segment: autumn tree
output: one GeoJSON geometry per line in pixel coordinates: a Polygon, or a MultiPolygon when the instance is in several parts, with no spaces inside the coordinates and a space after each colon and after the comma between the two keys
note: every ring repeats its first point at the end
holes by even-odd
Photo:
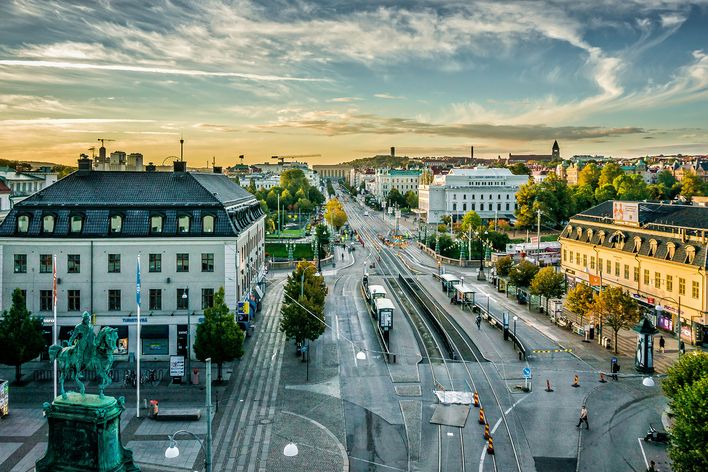
{"type": "Polygon", "coordinates": [[[335,198],[328,201],[325,207],[325,211],[324,216],[325,220],[335,227],[337,229],[341,228],[347,221],[348,218],[343,206],[339,200],[335,198]]]}
{"type": "Polygon", "coordinates": [[[565,306],[573,312],[580,315],[581,319],[591,313],[594,307],[595,291],[590,286],[580,283],[578,283],[568,291],[565,301],[565,306]]]}
{"type": "Polygon", "coordinates": [[[681,181],[681,190],[680,195],[687,199],[690,202],[694,196],[703,196],[706,192],[706,184],[695,174],[697,173],[691,171],[685,173],[681,181]]]}
{"type": "Polygon", "coordinates": [[[495,264],[496,270],[497,275],[503,277],[508,276],[511,269],[513,265],[513,261],[511,256],[503,256],[505,257],[498,258],[495,264]]]}
{"type": "Polygon", "coordinates": [[[510,269],[509,274],[510,282],[517,287],[528,287],[539,270],[538,266],[526,260],[523,260],[510,269]]]}
{"type": "Polygon", "coordinates": [[[15,380],[18,384],[22,378],[21,365],[39,356],[46,347],[42,333],[42,318],[32,317],[26,306],[25,296],[20,289],[15,289],[12,294],[12,304],[9,311],[4,311],[0,324],[0,363],[15,367],[15,380]]]}
{"type": "Polygon", "coordinates": [[[531,281],[530,288],[531,294],[542,296],[546,298],[546,312],[548,309],[548,300],[552,298],[560,298],[564,293],[565,280],[563,274],[555,271],[554,267],[544,267],[538,271],[531,281]]]}
{"type": "Polygon", "coordinates": [[[616,177],[624,174],[624,172],[618,164],[613,162],[609,162],[604,165],[601,170],[598,182],[598,188],[599,188],[605,185],[612,185],[616,177]]]}
{"type": "Polygon", "coordinates": [[[593,312],[597,314],[602,321],[604,325],[608,326],[614,331],[613,343],[614,353],[618,354],[617,337],[619,330],[631,328],[641,317],[640,311],[637,302],[620,288],[614,287],[607,287],[594,300],[593,312]]]}
{"type": "Polygon", "coordinates": [[[596,188],[598,185],[601,173],[600,168],[594,163],[589,163],[585,165],[578,175],[578,186],[589,186],[591,190],[596,188]]]}

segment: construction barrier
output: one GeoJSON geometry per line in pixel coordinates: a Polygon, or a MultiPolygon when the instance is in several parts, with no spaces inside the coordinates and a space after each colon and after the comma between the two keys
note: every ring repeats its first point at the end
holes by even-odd
{"type": "Polygon", "coordinates": [[[485,439],[489,439],[490,437],[490,433],[489,424],[487,423],[485,423],[484,432],[484,437],[485,439]]]}
{"type": "Polygon", "coordinates": [[[484,409],[482,408],[480,408],[478,423],[481,424],[485,424],[486,422],[485,418],[484,409]]]}
{"type": "Polygon", "coordinates": [[[601,383],[606,383],[607,381],[603,372],[600,372],[600,376],[599,381],[601,383]]]}
{"type": "Polygon", "coordinates": [[[479,397],[477,392],[475,390],[473,397],[473,403],[475,407],[480,407],[479,397]]]}
{"type": "Polygon", "coordinates": [[[574,376],[574,380],[572,386],[572,387],[576,387],[576,388],[580,386],[579,381],[579,376],[577,374],[574,376]]]}
{"type": "Polygon", "coordinates": [[[494,451],[493,440],[491,436],[488,438],[487,453],[490,455],[494,455],[494,451]]]}
{"type": "Polygon", "coordinates": [[[546,392],[551,392],[555,391],[551,388],[550,380],[547,379],[546,384],[546,392]]]}
{"type": "Polygon", "coordinates": [[[569,353],[574,351],[571,349],[537,349],[535,350],[531,350],[532,353],[569,353]]]}

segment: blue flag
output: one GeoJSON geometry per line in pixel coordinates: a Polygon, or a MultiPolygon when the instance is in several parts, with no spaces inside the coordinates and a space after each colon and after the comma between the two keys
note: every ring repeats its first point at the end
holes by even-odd
{"type": "Polygon", "coordinates": [[[140,257],[138,254],[137,261],[136,283],[136,302],[137,306],[140,306],[141,302],[141,285],[140,264],[140,257]]]}

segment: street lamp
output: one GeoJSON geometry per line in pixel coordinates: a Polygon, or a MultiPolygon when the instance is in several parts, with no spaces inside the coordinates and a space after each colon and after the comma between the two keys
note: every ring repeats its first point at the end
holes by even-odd
{"type": "Polygon", "coordinates": [[[480,242],[480,268],[477,277],[478,281],[482,281],[486,280],[486,277],[484,271],[484,263],[483,256],[484,258],[483,240],[481,228],[478,234],[480,242]]]}
{"type": "MultiPolygon", "coordinates": [[[[674,300],[673,298],[669,297],[662,297],[667,300],[672,301],[677,304],[677,330],[676,330],[678,337],[678,355],[680,359],[682,352],[683,343],[681,335],[681,327],[682,323],[681,318],[681,297],[678,297],[678,300],[674,300]]],[[[658,312],[664,311],[664,307],[661,304],[657,304],[654,309],[658,312]]],[[[657,325],[658,323],[659,316],[657,316],[657,325]]]]}
{"type": "Polygon", "coordinates": [[[207,420],[207,430],[205,439],[203,441],[195,434],[187,430],[179,430],[168,437],[170,444],[164,454],[166,459],[172,459],[178,457],[180,453],[175,438],[178,434],[186,434],[198,441],[205,455],[204,462],[205,472],[211,472],[211,454],[212,426],[211,411],[212,407],[211,398],[211,358],[206,358],[206,398],[207,420]]]}
{"type": "MultiPolygon", "coordinates": [[[[190,354],[191,346],[191,313],[187,304],[188,331],[187,329],[187,380],[188,384],[190,383],[191,367],[191,352],[190,354]]],[[[188,300],[188,288],[183,291],[181,296],[182,300],[188,300]]]]}
{"type": "Polygon", "coordinates": [[[519,317],[515,315],[514,317],[513,315],[514,326],[514,330],[513,332],[515,340],[517,339],[516,336],[516,326],[518,318],[519,317]]]}

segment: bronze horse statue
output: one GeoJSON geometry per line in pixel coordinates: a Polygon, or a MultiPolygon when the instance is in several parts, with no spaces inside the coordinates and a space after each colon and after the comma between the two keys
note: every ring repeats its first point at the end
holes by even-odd
{"type": "Polygon", "coordinates": [[[113,382],[109,375],[113,362],[113,353],[117,346],[117,329],[104,326],[94,338],[91,324],[87,320],[88,313],[84,313],[84,321],[75,329],[85,334],[78,336],[72,335],[71,345],[53,345],[49,347],[50,362],[56,360],[58,365],[60,391],[63,398],[67,398],[64,386],[65,379],[74,379],[79,386],[81,395],[85,395],[85,385],[82,381],[85,371],[94,369],[101,380],[99,387],[99,397],[104,398],[104,389],[113,382]]]}

